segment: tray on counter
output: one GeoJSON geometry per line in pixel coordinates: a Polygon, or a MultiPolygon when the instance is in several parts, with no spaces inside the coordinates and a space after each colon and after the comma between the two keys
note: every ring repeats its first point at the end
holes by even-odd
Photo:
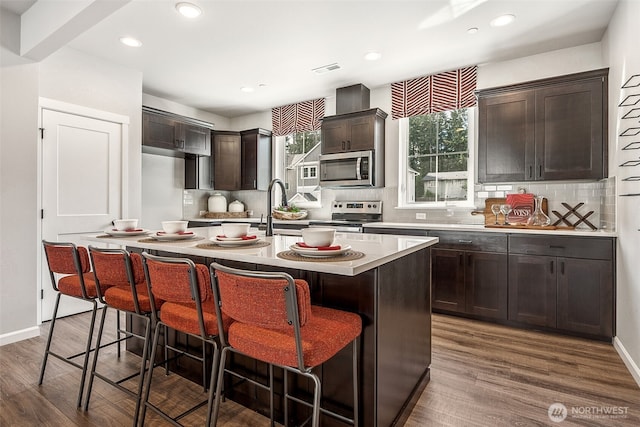
{"type": "Polygon", "coordinates": [[[236,218],[249,218],[249,211],[245,211],[243,212],[206,212],[203,216],[203,218],[212,219],[236,218]]]}
{"type": "Polygon", "coordinates": [[[493,224],[485,224],[485,228],[494,228],[517,229],[521,229],[544,230],[574,230],[576,227],[564,226],[556,226],[552,225],[544,226],[536,226],[523,224],[497,225],[493,224]]]}

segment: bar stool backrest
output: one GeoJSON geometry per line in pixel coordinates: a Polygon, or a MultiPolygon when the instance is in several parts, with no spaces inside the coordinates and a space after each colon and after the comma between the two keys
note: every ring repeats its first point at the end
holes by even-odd
{"type": "Polygon", "coordinates": [[[66,242],[52,242],[43,240],[43,244],[50,274],[51,281],[54,291],[59,292],[55,275],[77,275],[80,283],[83,298],[89,298],[84,280],[83,274],[91,271],[91,266],[87,249],[85,247],[66,242]]]}
{"type": "Polygon", "coordinates": [[[131,254],[127,251],[123,249],[108,249],[89,246],[89,252],[94,272],[98,297],[102,303],[106,303],[104,299],[103,291],[104,285],[126,287],[131,290],[135,313],[142,314],[138,297],[136,286],[144,283],[145,279],[141,256],[135,252],[131,254]]]}

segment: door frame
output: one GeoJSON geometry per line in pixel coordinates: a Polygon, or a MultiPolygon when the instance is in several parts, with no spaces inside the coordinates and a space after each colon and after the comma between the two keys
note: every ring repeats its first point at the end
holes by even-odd
{"type": "MultiPolygon", "coordinates": [[[[121,214],[123,218],[129,216],[129,184],[129,130],[130,118],[127,116],[43,97],[39,97],[38,106],[38,129],[42,128],[43,110],[50,110],[119,124],[121,129],[121,187],[120,191],[121,197],[121,214]]],[[[43,167],[43,160],[42,139],[38,130],[37,135],[37,205],[36,216],[37,230],[36,251],[37,257],[36,261],[37,275],[36,297],[37,305],[37,325],[42,325],[42,302],[40,293],[44,285],[42,281],[42,252],[41,248],[42,242],[42,221],[40,213],[42,209],[43,167]]]]}

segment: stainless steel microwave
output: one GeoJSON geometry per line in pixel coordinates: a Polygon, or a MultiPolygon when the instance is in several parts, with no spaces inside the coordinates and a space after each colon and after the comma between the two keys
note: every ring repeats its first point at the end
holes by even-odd
{"type": "Polygon", "coordinates": [[[375,153],[371,150],[360,151],[321,155],[319,159],[320,167],[320,185],[327,187],[375,186],[375,172],[374,168],[375,162],[375,153]]]}

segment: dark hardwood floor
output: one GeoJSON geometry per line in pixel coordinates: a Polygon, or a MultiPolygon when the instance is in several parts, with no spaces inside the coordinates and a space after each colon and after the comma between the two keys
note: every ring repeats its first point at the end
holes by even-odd
{"type": "MultiPolygon", "coordinates": [[[[640,426],[640,389],[610,344],[516,329],[442,315],[434,315],[432,377],[405,426],[536,426],[547,425],[640,426]],[[567,408],[568,416],[562,423],[551,422],[547,412],[552,403],[562,403],[567,408]],[[612,410],[618,411],[618,419],[601,413],[612,410]]],[[[0,426],[115,426],[130,425],[134,402],[125,394],[96,379],[89,412],[74,408],[80,374],[78,370],[54,359],[50,360],[43,385],[36,385],[49,323],[41,327],[41,337],[0,347],[0,426]]],[[[175,375],[164,376],[162,369],[154,378],[153,402],[162,402],[164,407],[174,406],[176,411],[204,398],[201,387],[175,375]]],[[[56,327],[56,348],[68,351],[81,350],[88,316],[84,314],[63,319],[56,327]]],[[[221,407],[220,426],[267,426],[266,418],[227,400],[221,407]]],[[[118,362],[114,346],[101,353],[102,370],[134,370],[139,358],[126,352],[118,362]]],[[[198,426],[204,423],[205,407],[184,419],[186,424],[198,426]]],[[[147,425],[167,425],[153,413],[148,413],[147,425]]],[[[135,388],[135,381],[129,381],[128,385],[135,388]]],[[[113,330],[113,318],[108,322],[113,330]]]]}

